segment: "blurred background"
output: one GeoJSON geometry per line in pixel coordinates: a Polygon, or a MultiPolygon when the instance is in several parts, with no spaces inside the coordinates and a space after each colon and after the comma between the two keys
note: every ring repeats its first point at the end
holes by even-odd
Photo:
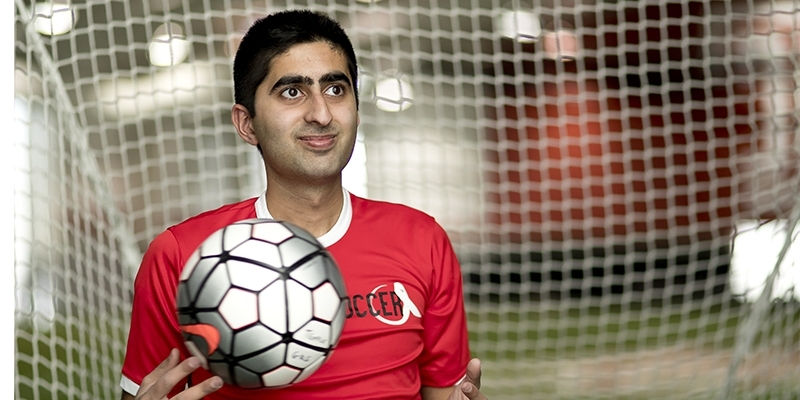
{"type": "Polygon", "coordinates": [[[798,233],[800,169],[798,122],[800,43],[800,1],[451,0],[309,1],[235,0],[58,0],[50,3],[15,0],[14,119],[8,127],[15,141],[13,178],[15,286],[15,392],[18,399],[117,398],[134,280],[143,250],[160,231],[197,213],[262,193],[265,182],[259,154],[238,138],[230,122],[233,56],[244,32],[258,18],[286,8],[309,8],[339,19],[354,43],[360,67],[361,124],[355,153],[345,172],[345,186],[356,195],[408,204],[433,215],[447,229],[463,265],[472,352],[484,361],[484,391],[495,399],[726,399],[796,399],[800,389],[800,249],[792,244],[798,233]]]}

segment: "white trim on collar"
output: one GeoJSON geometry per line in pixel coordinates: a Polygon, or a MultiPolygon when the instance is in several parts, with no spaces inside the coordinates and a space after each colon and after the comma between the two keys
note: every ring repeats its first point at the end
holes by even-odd
{"type": "MultiPolygon", "coordinates": [[[[352,206],[349,192],[343,188],[343,206],[337,221],[334,225],[328,232],[317,238],[323,246],[328,247],[336,243],[344,236],[348,229],[352,219],[352,206]]],[[[257,218],[274,219],[269,212],[266,201],[266,191],[259,196],[255,204],[256,214],[257,218]]]]}

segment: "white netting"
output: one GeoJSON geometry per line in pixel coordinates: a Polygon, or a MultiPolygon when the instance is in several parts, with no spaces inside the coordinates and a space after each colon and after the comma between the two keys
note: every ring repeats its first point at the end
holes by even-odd
{"type": "Polygon", "coordinates": [[[461,1],[415,0],[352,1],[178,0],[65,0],[55,6],[35,6],[30,0],[16,0],[14,171],[16,307],[16,397],[23,399],[117,398],[134,274],[143,249],[163,228],[204,210],[260,193],[264,185],[257,153],[236,136],[228,116],[232,105],[232,56],[239,39],[254,19],[280,9],[302,7],[325,12],[341,21],[354,42],[361,69],[361,124],[356,155],[347,170],[346,186],[359,195],[407,203],[433,214],[450,233],[463,264],[473,353],[484,360],[484,389],[494,399],[569,398],[795,398],[800,391],[800,323],[798,251],[792,248],[799,194],[797,86],[800,49],[800,2],[749,0],[718,1],[484,0],[461,1]],[[150,52],[166,45],[166,56],[150,52]],[[783,266],[774,268],[784,248],[783,266]]]}

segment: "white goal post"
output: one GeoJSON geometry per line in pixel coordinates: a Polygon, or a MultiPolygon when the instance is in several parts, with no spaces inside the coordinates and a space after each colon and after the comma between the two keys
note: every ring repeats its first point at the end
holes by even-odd
{"type": "Polygon", "coordinates": [[[13,144],[12,190],[6,200],[14,206],[14,238],[5,250],[14,255],[14,391],[18,399],[117,398],[135,273],[144,248],[163,229],[199,212],[259,194],[265,188],[258,154],[235,135],[229,115],[233,102],[232,57],[243,32],[259,17],[288,8],[311,8],[341,21],[354,44],[360,67],[360,126],[356,151],[345,173],[345,187],[365,197],[404,203],[432,214],[447,230],[462,261],[472,352],[483,360],[485,392],[495,399],[686,399],[792,399],[800,392],[800,269],[795,227],[800,211],[800,74],[800,0],[709,0],[617,1],[595,0],[274,0],[14,0],[14,110],[4,126],[13,144]]]}

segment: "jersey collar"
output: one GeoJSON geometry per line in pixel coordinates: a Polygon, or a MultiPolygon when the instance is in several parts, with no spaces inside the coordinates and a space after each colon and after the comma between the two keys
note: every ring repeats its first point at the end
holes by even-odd
{"type": "MultiPolygon", "coordinates": [[[[352,219],[352,206],[349,192],[343,188],[343,207],[335,224],[328,232],[317,238],[320,243],[325,247],[329,247],[337,242],[344,236],[348,229],[352,219]]],[[[256,214],[256,218],[274,219],[269,212],[266,201],[266,191],[258,197],[255,203],[256,214]]]]}

